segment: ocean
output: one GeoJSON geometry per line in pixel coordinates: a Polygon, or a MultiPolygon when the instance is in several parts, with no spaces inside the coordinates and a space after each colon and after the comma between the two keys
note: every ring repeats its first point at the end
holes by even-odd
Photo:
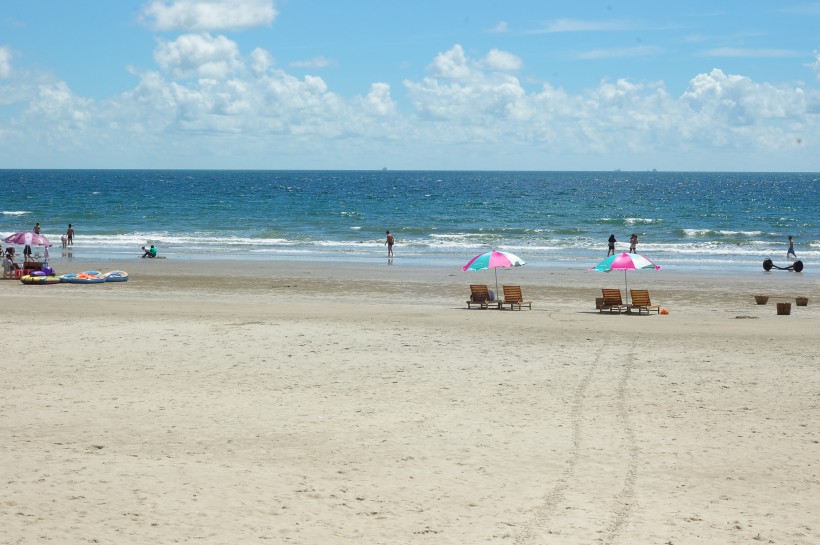
{"type": "Polygon", "coordinates": [[[770,257],[776,265],[786,265],[787,235],[794,235],[797,256],[809,272],[820,257],[820,173],[794,173],[342,171],[76,170],[0,170],[3,200],[0,216],[0,236],[31,229],[36,221],[53,244],[49,259],[87,261],[131,258],[141,255],[140,246],[154,244],[168,259],[286,259],[385,262],[385,230],[395,234],[397,263],[461,265],[477,253],[493,248],[514,252],[535,267],[590,268],[606,256],[608,236],[616,235],[618,251],[628,251],[630,234],[638,234],[638,251],[662,266],[692,270],[762,270],[762,261],[770,257]],[[70,222],[76,231],[74,246],[63,250],[60,240],[70,222]]]}

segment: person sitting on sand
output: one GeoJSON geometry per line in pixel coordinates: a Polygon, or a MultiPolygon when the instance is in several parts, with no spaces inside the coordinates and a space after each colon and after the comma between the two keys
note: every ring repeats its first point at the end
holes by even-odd
{"type": "Polygon", "coordinates": [[[157,250],[154,245],[150,245],[150,249],[143,246],[142,249],[145,253],[140,257],[144,258],[148,257],[149,258],[155,258],[157,255],[157,250]]]}
{"type": "MultiPolygon", "coordinates": [[[[14,262],[14,252],[12,251],[11,252],[7,251],[4,255],[2,262],[3,269],[5,276],[9,277],[11,270],[19,270],[19,265],[14,262]]],[[[13,251],[13,247],[8,249],[13,251]]]]}

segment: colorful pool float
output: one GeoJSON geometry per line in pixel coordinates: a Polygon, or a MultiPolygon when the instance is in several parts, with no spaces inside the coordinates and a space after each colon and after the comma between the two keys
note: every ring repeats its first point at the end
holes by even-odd
{"type": "Polygon", "coordinates": [[[128,273],[124,271],[118,270],[114,270],[116,271],[111,271],[102,275],[106,282],[123,282],[128,281],[129,277],[128,273]]]}
{"type": "Polygon", "coordinates": [[[106,279],[97,271],[86,271],[79,273],[71,273],[63,275],[59,277],[60,282],[82,284],[105,283],[106,279]]]}
{"type": "Polygon", "coordinates": [[[23,284],[32,285],[44,285],[57,284],[61,282],[60,278],[56,276],[36,275],[25,275],[20,278],[20,280],[23,284]]]}

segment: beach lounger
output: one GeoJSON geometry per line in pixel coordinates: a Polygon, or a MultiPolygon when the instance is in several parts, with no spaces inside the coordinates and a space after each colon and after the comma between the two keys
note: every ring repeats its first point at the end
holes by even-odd
{"type": "Polygon", "coordinates": [[[599,312],[609,311],[611,314],[614,310],[619,313],[626,309],[626,307],[622,301],[621,293],[619,289],[602,289],[603,303],[599,309],[599,312]]]}
{"type": "Polygon", "coordinates": [[[481,309],[487,308],[491,305],[498,307],[498,301],[490,301],[490,293],[487,285],[470,285],[471,292],[470,299],[466,302],[469,309],[473,305],[479,305],[481,309]]]}
{"type": "Polygon", "coordinates": [[[649,291],[647,290],[632,290],[630,290],[631,298],[631,302],[628,306],[627,310],[631,313],[633,309],[637,309],[640,315],[644,310],[648,315],[653,310],[658,313],[660,313],[660,305],[652,305],[650,298],[649,291]]]}
{"type": "Polygon", "coordinates": [[[504,298],[501,305],[510,305],[511,310],[517,306],[518,310],[521,310],[524,305],[531,309],[533,304],[529,301],[524,301],[520,286],[512,286],[504,285],[503,288],[504,298]]]}

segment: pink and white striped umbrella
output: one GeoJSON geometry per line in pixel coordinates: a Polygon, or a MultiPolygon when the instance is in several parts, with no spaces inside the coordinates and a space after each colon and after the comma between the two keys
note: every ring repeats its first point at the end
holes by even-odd
{"type": "Polygon", "coordinates": [[[604,260],[596,266],[588,269],[592,271],[603,272],[609,272],[615,270],[623,270],[625,279],[626,297],[629,297],[627,277],[626,278],[627,271],[632,270],[650,269],[659,270],[659,266],[643,256],[635,253],[622,253],[619,255],[613,255],[604,260]]]}
{"type": "Polygon", "coordinates": [[[493,250],[473,257],[467,264],[462,267],[462,271],[476,271],[491,268],[495,270],[496,295],[498,292],[497,267],[507,268],[524,266],[527,262],[512,253],[493,250]]]}
{"type": "Polygon", "coordinates": [[[49,258],[48,248],[52,245],[47,238],[42,235],[31,232],[17,232],[3,239],[7,243],[28,246],[36,245],[45,247],[44,256],[47,261],[49,258]]]}
{"type": "Polygon", "coordinates": [[[48,247],[52,245],[47,238],[39,234],[32,232],[17,232],[3,239],[6,243],[31,246],[34,245],[48,247]]]}

